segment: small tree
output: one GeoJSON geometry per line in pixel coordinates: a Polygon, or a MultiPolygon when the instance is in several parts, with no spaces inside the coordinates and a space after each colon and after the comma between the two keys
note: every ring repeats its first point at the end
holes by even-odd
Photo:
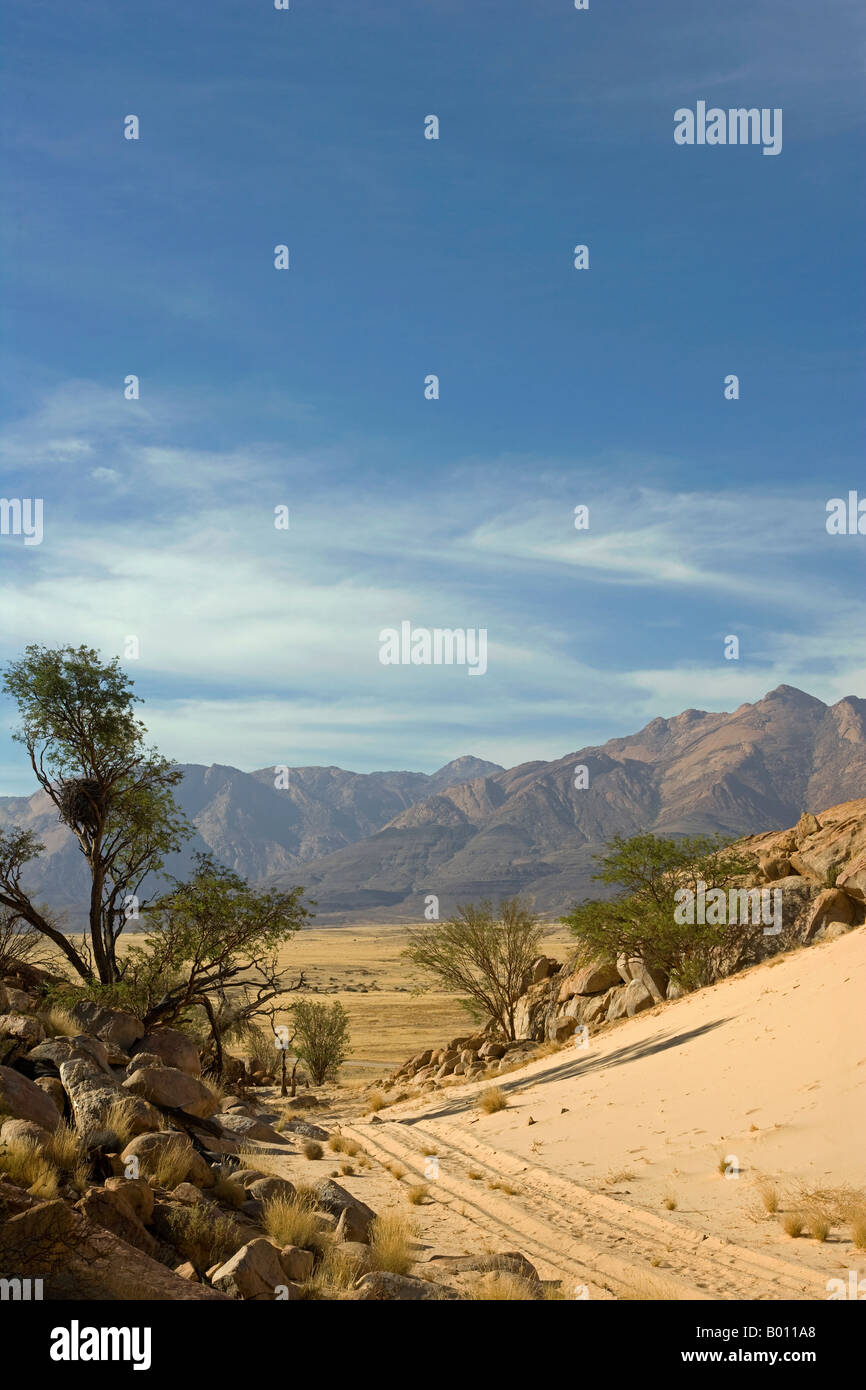
{"type": "Polygon", "coordinates": [[[330,1005],[308,1000],[298,1000],[291,1008],[293,1023],[295,1053],[308,1065],[314,1085],[321,1085],[326,1080],[335,1078],[338,1070],[349,1053],[349,1018],[341,1003],[337,1001],[330,1005]]]}
{"type": "Polygon", "coordinates": [[[721,970],[735,970],[751,960],[763,930],[760,924],[723,921],[688,924],[677,920],[678,891],[686,889],[696,892],[701,881],[707,891],[718,888],[726,890],[754,867],[754,857],[729,848],[730,842],[719,836],[693,836],[676,839],[643,834],[630,838],[615,836],[604,854],[596,857],[601,866],[594,879],[619,887],[621,892],[609,901],[589,900],[580,904],[562,919],[588,954],[615,957],[620,953],[643,959],[648,966],[657,968],[688,989],[710,982],[721,970]]]}
{"type": "Polygon", "coordinates": [[[130,947],[122,989],[129,1003],[140,1012],[147,1026],[171,1024],[204,1013],[215,1053],[214,1071],[222,1073],[224,1037],[242,1037],[257,1015],[268,1016],[267,1003],[280,995],[301,989],[306,981],[303,972],[289,985],[278,965],[278,952],[310,914],[300,901],[304,890],[299,887],[288,893],[256,890],[231,871],[216,864],[209,855],[195,855],[195,872],[187,882],[174,881],[171,891],[146,910],[149,929],[144,945],[130,947]]]}
{"type": "Polygon", "coordinates": [[[409,944],[403,955],[415,966],[434,978],[449,990],[466,996],[461,1001],[476,1021],[488,1017],[496,1021],[509,1041],[515,1039],[515,1008],[523,989],[527,970],[539,955],[543,932],[536,916],[516,898],[500,902],[498,916],[487,899],[476,906],[459,906],[454,916],[440,923],[432,923],[409,933],[409,944]]]}
{"type": "Polygon", "coordinates": [[[91,884],[88,907],[89,948],[78,950],[51,915],[36,905],[21,884],[22,872],[44,849],[31,832],[17,827],[0,834],[0,903],[56,945],[82,978],[111,983],[121,976],[116,954],[117,940],[133,912],[144,879],[161,868],[166,855],[177,850],[190,831],[174,800],[173,789],[182,778],[182,770],[145,745],[145,727],[135,716],[131,682],[116,661],[103,662],[96,651],[85,646],[50,649],[33,645],[5,671],[4,689],[17,703],[22,725],[14,738],[25,746],[37,781],[58,810],[60,821],[74,833],[89,869],[91,884]]]}

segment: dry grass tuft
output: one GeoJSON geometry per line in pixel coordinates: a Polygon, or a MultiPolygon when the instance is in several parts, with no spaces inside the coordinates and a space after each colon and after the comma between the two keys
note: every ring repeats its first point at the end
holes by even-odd
{"type": "Polygon", "coordinates": [[[378,1216],[371,1224],[370,1233],[370,1251],[374,1269],[399,1274],[407,1274],[413,1263],[411,1240],[411,1229],[407,1218],[397,1211],[386,1211],[378,1216]]]}
{"type": "Polygon", "coordinates": [[[238,1210],[246,1199],[246,1191],[240,1183],[225,1174],[221,1174],[216,1177],[215,1185],[210,1191],[217,1201],[238,1210]]]}
{"type": "Polygon", "coordinates": [[[785,1215],[783,1222],[783,1228],[787,1235],[793,1238],[797,1238],[801,1236],[804,1228],[804,1220],[802,1214],[797,1212],[792,1212],[785,1215]]]}
{"type": "Polygon", "coordinates": [[[121,1097],[113,1101],[107,1112],[104,1125],[115,1134],[122,1148],[126,1146],[135,1135],[136,1131],[135,1116],[135,1103],[128,1097],[121,1097]]]}
{"type": "Polygon", "coordinates": [[[485,1114],[492,1114],[507,1108],[508,1102],[505,1092],[497,1086],[487,1088],[481,1092],[478,1098],[479,1109],[485,1114]]]}
{"type": "Polygon", "coordinates": [[[439,1152],[438,1148],[429,1144],[425,1144],[421,1151],[423,1156],[437,1156],[439,1152]]]}
{"type": "Polygon", "coordinates": [[[323,1249],[327,1243],[327,1233],[322,1231],[314,1206],[307,1194],[296,1191],[292,1197],[278,1196],[264,1203],[262,1224],[266,1233],[283,1246],[288,1244],[310,1249],[323,1249]]]}
{"type": "Polygon", "coordinates": [[[676,1210],[678,1205],[677,1199],[673,1194],[669,1194],[664,1197],[663,1202],[664,1207],[669,1211],[676,1210]]]}
{"type": "Polygon", "coordinates": [[[816,1210],[812,1210],[806,1213],[806,1223],[809,1234],[814,1239],[822,1243],[826,1241],[831,1231],[831,1223],[823,1212],[816,1210]]]}
{"type": "Polygon", "coordinates": [[[179,1136],[177,1140],[170,1140],[149,1165],[149,1177],[154,1186],[172,1189],[185,1179],[190,1167],[190,1156],[189,1141],[179,1136]]]}
{"type": "Polygon", "coordinates": [[[76,1036],[82,1032],[81,1027],[67,1010],[60,1006],[54,1006],[43,1012],[40,1012],[37,1016],[42,1023],[49,1037],[66,1036],[71,1037],[76,1036]]]}
{"type": "Polygon", "coordinates": [[[503,1179],[494,1179],[487,1182],[488,1189],[501,1191],[507,1195],[517,1195],[519,1189],[516,1188],[507,1181],[503,1179]]]}
{"type": "Polygon", "coordinates": [[[367,1107],[370,1112],[376,1113],[387,1106],[389,1102],[386,1096],[381,1091],[374,1091],[367,1097],[367,1107]]]}
{"type": "Polygon", "coordinates": [[[305,1139],[302,1143],[301,1147],[304,1157],[310,1160],[319,1160],[323,1158],[324,1150],[321,1144],[317,1141],[310,1139],[305,1139]]]}
{"type": "Polygon", "coordinates": [[[626,1168],[619,1170],[611,1170],[605,1177],[603,1181],[607,1185],[616,1185],[623,1182],[634,1181],[638,1175],[632,1170],[626,1168]]]}
{"type": "Polygon", "coordinates": [[[429,1190],[426,1184],[420,1183],[414,1185],[407,1190],[407,1200],[413,1205],[420,1205],[426,1202],[429,1196],[429,1190]]]}
{"type": "Polygon", "coordinates": [[[65,1121],[61,1121],[52,1134],[45,1150],[47,1158],[63,1173],[73,1174],[84,1161],[84,1149],[80,1134],[76,1129],[65,1121]]]}
{"type": "Polygon", "coordinates": [[[515,1274],[504,1271],[497,1271],[488,1273],[473,1281],[468,1290],[468,1299],[475,1301],[536,1301],[536,1294],[528,1281],[515,1274]]]}
{"type": "Polygon", "coordinates": [[[780,1203],[780,1194],[777,1185],[768,1178],[761,1178],[756,1185],[757,1191],[765,1211],[772,1216],[778,1212],[780,1203]]]}
{"type": "Polygon", "coordinates": [[[484,1175],[480,1170],[470,1169],[468,1173],[469,1180],[478,1181],[482,1180],[484,1175]]]}
{"type": "Polygon", "coordinates": [[[32,1196],[44,1199],[57,1198],[59,1191],[59,1174],[43,1149],[35,1141],[28,1139],[11,1139],[0,1144],[0,1173],[18,1185],[24,1187],[32,1196]]]}
{"type": "Polygon", "coordinates": [[[384,1165],[386,1169],[395,1179],[399,1180],[405,1176],[407,1169],[397,1161],[393,1161],[384,1165]]]}

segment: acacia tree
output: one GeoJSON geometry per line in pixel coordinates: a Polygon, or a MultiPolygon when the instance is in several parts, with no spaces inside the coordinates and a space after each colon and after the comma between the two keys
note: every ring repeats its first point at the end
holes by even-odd
{"type": "Polygon", "coordinates": [[[454,917],[409,932],[409,944],[403,954],[409,961],[452,991],[464,995],[463,1004],[476,1020],[487,1016],[496,1021],[509,1041],[515,1039],[515,1011],[529,966],[539,956],[543,932],[537,918],[518,898],[501,901],[497,915],[488,899],[477,905],[459,906],[454,917]]]}
{"type": "Polygon", "coordinates": [[[190,1020],[199,1010],[205,1015],[214,1053],[214,1072],[223,1072],[223,1039],[245,1037],[258,1015],[270,1016],[269,1001],[302,988],[306,980],[303,972],[289,985],[278,963],[278,950],[300,927],[310,913],[301,901],[303,887],[287,892],[253,889],[240,876],[214,862],[209,855],[197,854],[193,876],[187,881],[173,880],[171,890],[145,910],[149,930],[144,944],[129,947],[124,985],[129,1004],[139,1012],[147,1028],[190,1020]]]}
{"type": "Polygon", "coordinates": [[[325,1080],[334,1078],[349,1052],[349,1018],[341,1003],[337,1000],[330,1006],[315,1001],[300,1000],[290,1008],[294,1030],[293,1039],[296,1054],[309,1066],[312,1082],[320,1086],[325,1080]]]}
{"type": "Polygon", "coordinates": [[[37,781],[58,810],[60,821],[74,833],[90,873],[88,924],[89,948],[78,949],[49,913],[35,904],[22,883],[22,873],[44,848],[33,833],[17,826],[0,834],[0,903],[21,921],[54,942],[83,980],[112,984],[121,977],[115,949],[147,876],[160,871],[166,855],[178,850],[190,830],[174,799],[173,789],[182,779],[182,770],[145,745],[145,728],[132,709],[139,700],[116,658],[106,664],[95,649],[84,646],[52,649],[32,644],[6,670],[3,689],[16,701],[22,725],[13,737],[25,746],[37,781]]]}
{"type": "Polygon", "coordinates": [[[732,971],[751,961],[762,934],[761,924],[722,920],[691,924],[677,920],[678,893],[683,889],[728,890],[754,868],[754,856],[735,849],[724,836],[685,836],[675,839],[645,833],[630,838],[616,836],[598,858],[600,868],[594,879],[619,888],[619,893],[610,900],[587,900],[561,919],[590,955],[639,957],[689,989],[708,983],[720,973],[732,971]]]}

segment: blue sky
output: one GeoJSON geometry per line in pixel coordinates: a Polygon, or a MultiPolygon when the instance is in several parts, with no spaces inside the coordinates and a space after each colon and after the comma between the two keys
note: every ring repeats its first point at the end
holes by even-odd
{"type": "MultiPolygon", "coordinates": [[[[862,537],[826,535],[825,501],[866,485],[863,463],[863,6],[843,0],[736,0],[724,5],[594,1],[581,13],[566,0],[403,0],[363,5],[303,0],[278,13],[267,0],[75,4],[10,0],[5,21],[0,379],[2,496],[44,498],[44,543],[0,536],[0,661],[32,642],[88,642],[113,655],[135,634],[142,655],[128,664],[158,746],[181,761],[431,769],[466,751],[504,763],[563,754],[689,707],[732,709],[784,680],[829,700],[865,692],[862,537]],[[783,108],[783,151],[675,146],[674,110],[697,103],[783,108]],[[406,618],[418,625],[488,629],[488,670],[380,666],[378,633],[406,618]],[[574,244],[590,246],[590,270],[573,270],[574,244]],[[126,374],[140,376],[141,401],[123,400],[126,374]],[[275,244],[290,246],[291,270],[273,269],[275,244]],[[742,398],[724,401],[723,379],[738,373],[742,398]],[[590,531],[573,530],[576,504],[590,506],[590,531]],[[273,529],[274,506],[290,506],[290,531],[273,529]],[[740,661],[723,659],[725,635],[740,636],[740,661]],[[140,141],[122,139],[128,113],[141,120],[140,141]],[[440,376],[440,400],[424,400],[426,374],[440,376]],[[440,140],[423,139],[425,115],[440,119],[440,140]]],[[[2,791],[28,790],[28,769],[4,738],[2,791]]]]}

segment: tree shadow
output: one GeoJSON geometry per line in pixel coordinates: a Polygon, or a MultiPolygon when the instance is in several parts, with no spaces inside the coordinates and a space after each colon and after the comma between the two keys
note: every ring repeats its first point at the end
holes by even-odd
{"type": "MultiPolygon", "coordinates": [[[[730,1020],[726,1018],[719,1019],[685,1031],[663,1033],[641,1042],[625,1045],[608,1054],[593,1056],[591,1048],[556,1065],[541,1075],[527,1077],[525,1072],[515,1073],[511,1078],[507,1073],[500,1079],[493,1077],[486,1084],[496,1086],[508,1095],[518,1093],[530,1085],[534,1088],[553,1083],[596,1074],[685,1044],[722,1026],[730,1020]]],[[[476,1109],[476,1096],[455,1098],[434,1111],[426,1111],[422,1116],[401,1118],[398,1123],[408,1125],[439,1118],[452,1118],[476,1109]]]]}

